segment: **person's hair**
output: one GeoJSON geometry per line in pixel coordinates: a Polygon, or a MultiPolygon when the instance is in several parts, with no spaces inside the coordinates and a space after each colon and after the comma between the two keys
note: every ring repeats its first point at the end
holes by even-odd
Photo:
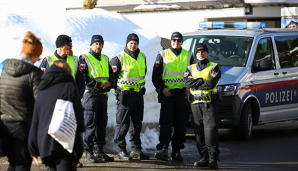
{"type": "Polygon", "coordinates": [[[32,32],[28,31],[25,36],[22,42],[23,42],[22,53],[28,54],[27,55],[30,57],[34,56],[32,55],[36,55],[40,56],[43,50],[42,44],[39,38],[36,37],[32,32]]]}
{"type": "Polygon", "coordinates": [[[65,70],[68,74],[72,75],[72,72],[69,66],[65,61],[60,59],[61,60],[57,60],[52,63],[53,64],[65,70]]]}

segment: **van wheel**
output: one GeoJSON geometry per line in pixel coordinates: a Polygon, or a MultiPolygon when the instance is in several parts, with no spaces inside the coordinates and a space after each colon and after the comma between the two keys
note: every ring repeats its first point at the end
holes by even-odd
{"type": "Polygon", "coordinates": [[[241,114],[240,122],[238,127],[236,129],[237,136],[242,140],[248,140],[252,137],[253,123],[252,125],[253,119],[253,111],[251,105],[252,104],[247,103],[245,104],[244,105],[241,114]]]}

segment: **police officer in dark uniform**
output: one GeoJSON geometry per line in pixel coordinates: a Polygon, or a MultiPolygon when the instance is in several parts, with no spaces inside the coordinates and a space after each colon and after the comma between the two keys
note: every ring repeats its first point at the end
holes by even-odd
{"type": "Polygon", "coordinates": [[[55,61],[61,59],[66,61],[69,65],[72,71],[72,74],[75,80],[79,90],[81,96],[83,96],[85,89],[85,81],[83,75],[80,70],[78,64],[78,60],[76,56],[73,56],[72,47],[72,38],[66,35],[59,35],[56,40],[56,44],[57,50],[50,56],[45,57],[42,62],[39,68],[44,72],[47,68],[49,68],[53,61],[55,61]]]}
{"type": "Polygon", "coordinates": [[[159,137],[160,143],[156,147],[159,152],[155,153],[155,157],[164,161],[168,161],[168,150],[169,144],[172,140],[172,155],[171,153],[172,160],[179,161],[183,161],[183,158],[180,153],[180,149],[184,148],[185,137],[186,131],[186,126],[189,118],[189,114],[186,99],[185,101],[186,94],[189,94],[189,89],[186,89],[183,82],[183,76],[188,65],[193,62],[192,54],[186,50],[182,48],[183,38],[180,32],[174,32],[171,37],[171,48],[161,51],[158,54],[153,68],[152,79],[153,84],[158,92],[158,100],[161,104],[160,117],[159,123],[160,127],[160,133],[159,137]],[[174,128],[173,137],[172,134],[172,126],[174,128]]]}
{"type": "Polygon", "coordinates": [[[117,101],[117,107],[116,120],[117,124],[115,128],[115,132],[114,141],[117,145],[118,152],[117,157],[122,160],[130,160],[133,158],[137,158],[141,160],[148,160],[149,156],[145,155],[142,151],[141,143],[140,134],[142,128],[142,124],[144,111],[144,101],[143,96],[145,93],[145,76],[147,71],[146,62],[146,58],[144,54],[140,52],[138,47],[139,43],[139,36],[133,33],[128,35],[125,49],[110,61],[114,74],[115,82],[115,90],[117,101]],[[131,152],[129,156],[127,153],[125,137],[128,131],[129,131],[131,146],[131,152]]]}
{"type": "Polygon", "coordinates": [[[106,135],[106,129],[108,117],[107,112],[107,102],[108,98],[107,93],[113,86],[114,82],[113,73],[112,69],[109,64],[109,60],[107,56],[101,53],[104,45],[104,41],[102,35],[93,35],[90,44],[91,48],[89,53],[80,56],[79,61],[80,67],[84,76],[86,85],[86,91],[83,97],[84,117],[86,130],[83,136],[85,154],[85,160],[88,162],[95,163],[99,161],[114,161],[114,158],[107,155],[103,152],[103,147],[106,143],[105,139],[106,135]]]}
{"type": "Polygon", "coordinates": [[[213,62],[210,62],[207,58],[208,53],[208,49],[206,45],[202,43],[198,43],[195,47],[194,51],[199,62],[190,66],[189,66],[184,75],[184,82],[186,87],[190,89],[189,101],[191,102],[192,116],[192,125],[196,138],[196,143],[201,159],[200,161],[194,163],[194,166],[199,167],[209,167],[213,169],[217,169],[218,167],[217,162],[220,151],[219,152],[218,133],[218,127],[219,123],[217,113],[217,106],[215,101],[220,100],[220,96],[216,93],[217,91],[217,86],[218,82],[221,77],[221,73],[219,65],[213,62]]]}

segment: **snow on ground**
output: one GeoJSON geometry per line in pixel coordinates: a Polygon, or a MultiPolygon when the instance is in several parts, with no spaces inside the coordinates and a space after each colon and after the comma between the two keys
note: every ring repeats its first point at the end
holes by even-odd
{"type": "MultiPolygon", "coordinates": [[[[99,34],[103,36],[105,42],[104,44],[103,53],[109,56],[110,60],[125,48],[126,39],[129,33],[135,33],[139,35],[140,40],[139,49],[144,52],[147,58],[147,64],[146,87],[147,91],[145,97],[144,123],[158,123],[160,104],[157,103],[157,95],[154,90],[151,79],[153,65],[158,51],[162,49],[160,45],[160,37],[154,32],[145,30],[136,25],[125,17],[115,12],[109,12],[101,9],[85,10],[73,10],[69,11],[53,8],[50,10],[38,10],[30,12],[22,10],[14,11],[0,11],[0,35],[1,39],[0,44],[2,54],[0,60],[1,61],[7,58],[12,58],[21,53],[22,44],[22,40],[27,31],[32,31],[36,36],[40,38],[44,48],[41,58],[52,54],[56,50],[55,41],[58,35],[63,34],[71,36],[73,43],[73,47],[74,55],[78,56],[89,51],[90,47],[90,42],[92,35],[99,34]]],[[[108,109],[108,127],[115,127],[116,103],[113,89],[109,94],[108,109]]],[[[142,136],[143,142],[152,142],[152,135],[156,138],[154,141],[158,140],[158,136],[151,134],[157,134],[157,130],[147,130],[142,136]]],[[[147,148],[154,148],[157,143],[149,143],[147,148]]],[[[112,135],[108,135],[107,139],[112,140],[112,135]]]]}

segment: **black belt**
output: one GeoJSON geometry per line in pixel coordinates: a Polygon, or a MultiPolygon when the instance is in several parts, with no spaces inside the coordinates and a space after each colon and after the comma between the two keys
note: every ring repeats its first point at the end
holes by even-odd
{"type": "Polygon", "coordinates": [[[190,94],[189,97],[189,101],[191,102],[196,100],[205,101],[210,101],[208,100],[213,101],[221,101],[221,98],[219,94],[207,94],[197,97],[194,96],[190,94]]]}
{"type": "Polygon", "coordinates": [[[146,88],[142,88],[139,92],[135,91],[134,90],[133,88],[129,90],[122,90],[118,88],[114,91],[119,94],[121,93],[131,95],[144,95],[146,90],[144,89],[146,88]]]}
{"type": "Polygon", "coordinates": [[[170,92],[173,97],[175,94],[185,95],[185,92],[186,88],[182,88],[184,89],[171,89],[170,92]]]}

